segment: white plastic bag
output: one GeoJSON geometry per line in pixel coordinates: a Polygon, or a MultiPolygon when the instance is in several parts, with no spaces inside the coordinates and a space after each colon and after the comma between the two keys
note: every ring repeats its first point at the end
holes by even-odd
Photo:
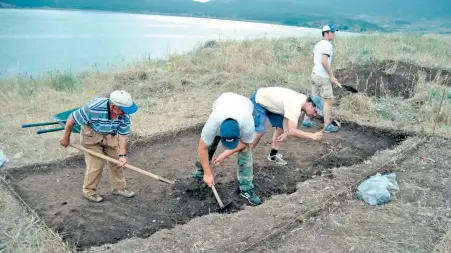
{"type": "Polygon", "coordinates": [[[382,175],[378,173],[374,176],[372,176],[364,181],[358,186],[357,191],[358,198],[362,200],[371,205],[379,205],[384,204],[390,201],[391,197],[390,193],[387,189],[394,189],[398,190],[399,186],[396,180],[396,175],[393,173],[386,175],[382,175]]]}
{"type": "Polygon", "coordinates": [[[8,160],[7,158],[1,150],[0,153],[0,168],[9,161],[8,160]]]}

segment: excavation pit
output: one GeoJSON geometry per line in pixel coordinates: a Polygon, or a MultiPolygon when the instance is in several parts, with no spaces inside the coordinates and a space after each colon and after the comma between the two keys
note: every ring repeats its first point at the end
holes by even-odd
{"type": "MultiPolygon", "coordinates": [[[[184,133],[150,142],[142,142],[132,147],[129,152],[129,163],[133,165],[172,180],[176,180],[176,185],[169,185],[127,169],[125,171],[128,187],[138,193],[131,200],[109,194],[108,172],[105,167],[98,192],[104,197],[103,203],[92,203],[82,198],[81,191],[85,167],[84,158],[80,156],[52,164],[23,167],[9,172],[8,178],[12,186],[19,194],[43,219],[49,227],[60,233],[65,241],[81,250],[133,237],[147,237],[162,229],[170,229],[179,224],[185,224],[194,218],[218,211],[218,205],[211,189],[191,178],[197,153],[197,146],[200,135],[200,129],[182,132],[184,133]]],[[[344,124],[338,133],[326,133],[322,141],[302,140],[290,137],[282,144],[281,152],[289,165],[280,166],[269,163],[266,158],[271,147],[272,130],[265,135],[254,153],[254,182],[256,192],[264,202],[276,194],[289,194],[296,191],[296,184],[320,175],[326,175],[333,181],[332,173],[327,173],[329,169],[361,163],[373,155],[376,151],[393,147],[406,138],[404,134],[396,134],[372,128],[344,124]]],[[[232,155],[222,166],[215,169],[216,188],[224,203],[232,202],[231,207],[224,212],[238,212],[250,203],[238,194],[238,183],[236,177],[236,155],[232,155]]],[[[221,145],[216,153],[223,151],[221,145]]]]}

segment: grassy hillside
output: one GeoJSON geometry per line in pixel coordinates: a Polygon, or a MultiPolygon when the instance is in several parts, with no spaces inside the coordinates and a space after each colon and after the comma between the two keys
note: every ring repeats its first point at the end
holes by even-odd
{"type": "Polygon", "coordinates": [[[48,7],[55,8],[98,10],[163,14],[241,20],[250,20],[299,26],[314,27],[319,27],[328,22],[334,22],[341,30],[360,31],[395,31],[400,30],[431,31],[431,25],[425,28],[418,21],[431,21],[443,28],[448,27],[451,11],[451,2],[446,0],[434,0],[426,3],[420,0],[410,1],[408,5],[401,1],[387,0],[363,2],[355,0],[347,0],[339,3],[329,0],[325,1],[287,0],[278,1],[274,0],[246,0],[242,1],[232,0],[213,0],[206,3],[202,3],[186,0],[155,0],[151,1],[141,0],[126,1],[122,0],[99,0],[95,1],[81,0],[3,0],[3,2],[19,7],[36,8],[48,7]]]}
{"type": "MultiPolygon", "coordinates": [[[[71,149],[62,149],[57,142],[62,132],[36,136],[35,129],[20,129],[21,124],[49,121],[54,114],[83,104],[94,97],[108,94],[111,90],[119,88],[130,91],[140,107],[140,112],[132,118],[133,140],[168,131],[176,130],[204,122],[215,98],[222,92],[231,91],[248,96],[258,87],[277,85],[308,93],[310,89],[308,79],[312,63],[310,52],[316,40],[309,38],[291,38],[274,40],[262,40],[239,42],[224,41],[220,43],[212,41],[188,54],[171,56],[168,60],[154,60],[141,62],[105,72],[94,70],[84,73],[49,73],[37,79],[19,77],[0,80],[0,86],[3,91],[0,95],[0,146],[9,158],[21,152],[21,159],[11,159],[9,163],[11,167],[39,162],[45,162],[66,157],[77,150],[71,149]]],[[[414,94],[408,98],[396,97],[390,95],[376,96],[361,93],[356,95],[342,95],[340,100],[335,100],[334,114],[338,119],[368,125],[428,133],[434,132],[443,136],[451,136],[451,88],[440,85],[449,81],[449,63],[451,59],[451,37],[436,35],[374,34],[346,38],[338,36],[335,42],[336,56],[333,63],[333,70],[341,69],[345,74],[356,70],[365,77],[354,82],[369,85],[379,82],[379,78],[371,79],[374,75],[395,77],[400,71],[414,88],[414,94]],[[418,69],[415,64],[438,70],[435,74],[426,69],[418,69]]],[[[5,231],[13,236],[4,239],[5,246],[18,248],[22,252],[60,252],[61,243],[39,225],[28,222],[18,222],[10,217],[19,217],[17,209],[11,208],[0,211],[0,233],[5,231]]],[[[79,136],[73,135],[72,141],[76,142],[79,136]]]]}
{"type": "MultiPolygon", "coordinates": [[[[29,79],[21,77],[7,79],[0,81],[0,85],[4,91],[0,96],[1,118],[9,120],[0,123],[0,136],[13,136],[18,131],[29,134],[17,136],[13,139],[1,138],[0,145],[13,155],[28,148],[22,145],[29,137],[34,135],[34,130],[18,130],[19,126],[24,123],[47,121],[56,113],[79,106],[95,96],[107,94],[113,89],[122,88],[130,91],[136,99],[141,108],[139,115],[134,117],[133,132],[141,136],[146,136],[162,130],[178,129],[187,125],[202,122],[215,96],[226,91],[233,91],[247,96],[258,87],[274,85],[289,87],[305,93],[310,91],[308,80],[312,63],[310,52],[316,40],[310,38],[292,38],[277,40],[263,40],[240,42],[211,42],[187,55],[175,55],[166,60],[152,60],[126,66],[122,69],[100,72],[94,70],[90,72],[74,74],[57,72],[48,74],[38,79],[29,79]]],[[[435,123],[434,117],[441,95],[444,71],[436,73],[410,67],[402,67],[403,63],[421,65],[437,69],[449,68],[451,40],[449,36],[379,35],[375,34],[350,38],[338,37],[335,43],[336,57],[333,63],[333,69],[340,69],[342,81],[349,79],[345,74],[356,72],[359,76],[359,80],[351,79],[352,85],[375,85],[379,82],[378,95],[382,89],[390,89],[380,80],[392,80],[401,69],[404,77],[396,78],[398,85],[413,85],[414,96],[404,99],[387,95],[372,97],[372,93],[349,96],[340,101],[336,100],[336,115],[342,119],[357,121],[370,121],[376,124],[389,125],[414,130],[432,131],[435,123]],[[383,64],[387,60],[394,60],[389,64],[383,64]]],[[[438,122],[437,129],[439,133],[449,134],[450,109],[443,111],[443,118],[438,122]]],[[[42,150],[44,154],[58,147],[43,136],[39,138],[45,144],[42,150]]],[[[41,156],[30,154],[30,163],[33,158],[41,156]]],[[[445,100],[445,105],[449,105],[449,100],[445,100]]]]}

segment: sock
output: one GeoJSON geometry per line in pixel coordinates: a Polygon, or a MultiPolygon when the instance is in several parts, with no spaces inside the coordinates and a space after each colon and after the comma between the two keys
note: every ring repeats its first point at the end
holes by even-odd
{"type": "Polygon", "coordinates": [[[274,149],[271,149],[270,156],[273,156],[277,154],[278,150],[274,149]]]}

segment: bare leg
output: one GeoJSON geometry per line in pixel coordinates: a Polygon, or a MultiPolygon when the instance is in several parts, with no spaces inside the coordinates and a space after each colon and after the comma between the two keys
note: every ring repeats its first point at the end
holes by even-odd
{"type": "Polygon", "coordinates": [[[251,150],[253,151],[254,149],[258,144],[260,140],[264,134],[265,133],[255,133],[254,138],[254,140],[251,144],[251,150]]]}
{"type": "Polygon", "coordinates": [[[332,98],[324,98],[324,106],[323,110],[324,124],[324,128],[325,130],[330,123],[331,121],[332,100],[332,98]]]}
{"type": "Polygon", "coordinates": [[[281,155],[277,153],[280,147],[280,143],[276,141],[279,136],[283,134],[283,129],[281,128],[276,127],[273,134],[272,147],[272,149],[268,157],[268,160],[272,162],[276,163],[280,165],[285,165],[288,163],[284,160],[283,160],[281,155]]]}
{"type": "Polygon", "coordinates": [[[281,128],[276,127],[273,134],[272,144],[272,148],[278,150],[279,150],[280,146],[280,143],[276,141],[279,136],[283,134],[283,129],[281,128]]]}

